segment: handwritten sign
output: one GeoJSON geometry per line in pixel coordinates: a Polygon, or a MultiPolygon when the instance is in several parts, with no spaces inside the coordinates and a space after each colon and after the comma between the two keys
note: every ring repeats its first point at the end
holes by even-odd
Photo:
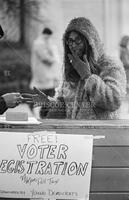
{"type": "Polygon", "coordinates": [[[90,181],[91,168],[92,154],[93,138],[92,136],[76,135],[56,134],[53,132],[41,131],[43,132],[28,133],[0,132],[0,197],[21,198],[43,198],[74,199],[83,198],[88,199],[89,195],[90,181]]]}

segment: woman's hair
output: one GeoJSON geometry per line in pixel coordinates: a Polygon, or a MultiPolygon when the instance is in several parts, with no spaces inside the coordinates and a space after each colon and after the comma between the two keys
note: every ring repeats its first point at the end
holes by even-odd
{"type": "MultiPolygon", "coordinates": [[[[65,42],[65,48],[67,52],[66,54],[65,52],[65,59],[64,57],[65,61],[64,59],[65,63],[65,68],[64,70],[65,74],[65,78],[67,82],[72,82],[76,83],[80,80],[80,76],[79,75],[70,62],[69,63],[68,53],[70,53],[70,50],[67,44],[65,42]]],[[[85,46],[87,45],[87,50],[88,51],[83,53],[87,55],[87,58],[90,65],[91,73],[96,74],[98,73],[98,69],[97,64],[93,57],[93,52],[91,46],[89,44],[88,40],[84,37],[83,36],[84,40],[85,46]]],[[[86,50],[86,49],[84,50],[85,52],[86,50]]],[[[68,40],[68,35],[67,38],[68,40]]]]}
{"type": "Polygon", "coordinates": [[[65,67],[64,72],[65,74],[65,78],[67,82],[78,82],[80,78],[79,74],[77,72],[69,61],[68,54],[71,53],[69,48],[67,44],[65,44],[65,48],[67,52],[65,55],[64,59],[65,67]]]}

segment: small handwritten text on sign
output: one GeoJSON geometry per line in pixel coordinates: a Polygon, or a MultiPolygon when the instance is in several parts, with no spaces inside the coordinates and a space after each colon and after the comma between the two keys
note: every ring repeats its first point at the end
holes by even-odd
{"type": "Polygon", "coordinates": [[[92,154],[93,138],[92,136],[76,135],[72,135],[56,134],[53,132],[41,131],[43,132],[27,133],[16,133],[0,132],[0,197],[21,198],[59,198],[74,199],[88,197],[89,193],[90,182],[91,166],[92,154]]]}

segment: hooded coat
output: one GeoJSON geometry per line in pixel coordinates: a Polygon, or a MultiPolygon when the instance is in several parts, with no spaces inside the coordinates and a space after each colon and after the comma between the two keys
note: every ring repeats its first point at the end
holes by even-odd
{"type": "MultiPolygon", "coordinates": [[[[105,55],[104,51],[103,46],[100,39],[96,29],[88,19],[81,17],[71,20],[67,28],[63,37],[64,53],[64,82],[61,89],[58,93],[58,97],[63,97],[65,104],[65,110],[66,118],[71,119],[90,119],[88,120],[97,119],[120,119],[120,107],[123,99],[126,93],[126,75],[123,66],[118,65],[110,58],[105,55]],[[87,79],[81,80],[81,78],[77,81],[73,81],[75,75],[76,78],[76,71],[72,70],[72,66],[69,61],[68,54],[68,46],[66,43],[68,36],[71,31],[76,31],[83,35],[83,36],[88,42],[91,49],[92,55],[92,59],[94,62],[90,65],[91,69],[91,74],[87,79]]],[[[55,115],[48,115],[53,117],[55,115]]]]}
{"type": "Polygon", "coordinates": [[[123,36],[120,42],[120,58],[124,66],[125,70],[128,69],[129,69],[129,48],[128,50],[129,42],[129,36],[125,36],[127,35],[123,36]]]}

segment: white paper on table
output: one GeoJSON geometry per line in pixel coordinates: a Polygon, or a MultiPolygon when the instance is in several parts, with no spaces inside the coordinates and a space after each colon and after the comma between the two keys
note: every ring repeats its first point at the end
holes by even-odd
{"type": "Polygon", "coordinates": [[[42,123],[35,118],[33,117],[28,117],[28,120],[26,121],[13,121],[15,120],[11,121],[7,121],[5,116],[1,116],[0,119],[0,123],[9,124],[39,124],[42,123]]]}

